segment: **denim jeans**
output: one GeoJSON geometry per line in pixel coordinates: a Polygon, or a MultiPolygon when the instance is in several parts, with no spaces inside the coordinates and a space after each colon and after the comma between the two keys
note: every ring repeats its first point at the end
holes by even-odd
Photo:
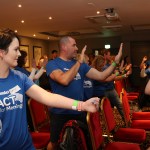
{"type": "Polygon", "coordinates": [[[110,102],[112,107],[116,106],[117,109],[121,116],[124,122],[124,115],[122,105],[120,101],[120,99],[115,89],[111,89],[113,90],[109,90],[105,91],[104,95],[106,95],[104,96],[108,98],[110,102]]]}

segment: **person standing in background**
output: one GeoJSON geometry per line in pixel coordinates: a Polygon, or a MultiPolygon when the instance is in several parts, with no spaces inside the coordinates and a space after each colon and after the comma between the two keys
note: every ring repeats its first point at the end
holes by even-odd
{"type": "Polygon", "coordinates": [[[51,59],[49,60],[52,60],[58,57],[58,51],[56,50],[52,50],[51,55],[51,59]]]}
{"type": "MultiPolygon", "coordinates": [[[[104,96],[107,97],[109,99],[112,107],[116,106],[117,109],[121,116],[123,121],[125,121],[124,119],[124,115],[122,105],[120,101],[119,97],[116,90],[115,91],[115,87],[114,83],[115,77],[116,75],[114,74],[115,76],[113,77],[114,79],[107,82],[103,83],[102,88],[103,86],[104,96]]],[[[101,51],[102,56],[104,57],[104,61],[105,61],[103,68],[102,66],[102,71],[106,70],[111,64],[110,62],[112,61],[111,53],[110,50],[106,49],[105,49],[101,51]]],[[[122,78],[124,78],[123,76],[122,78]]]]}
{"type": "MultiPolygon", "coordinates": [[[[84,63],[83,64],[84,54],[86,50],[86,46],[83,47],[80,57],[77,61],[74,59],[77,55],[78,48],[77,47],[75,39],[69,36],[65,36],[67,37],[62,37],[59,42],[59,46],[60,54],[56,59],[49,61],[47,65],[46,66],[46,70],[47,74],[50,78],[50,82],[52,91],[54,93],[60,94],[67,97],[82,101],[84,101],[84,91],[83,84],[85,77],[92,79],[102,81],[100,80],[105,80],[114,70],[116,66],[119,62],[121,58],[122,54],[122,45],[121,43],[120,48],[118,54],[115,58],[115,60],[110,67],[103,72],[100,72],[97,70],[84,63]]],[[[64,109],[50,108],[50,115],[51,119],[50,126],[51,139],[50,140],[51,142],[48,147],[48,150],[53,150],[57,148],[57,144],[61,130],[65,123],[69,120],[76,119],[74,120],[79,120],[86,123],[86,115],[84,112],[80,112],[72,111],[64,109]]]]}
{"type": "Polygon", "coordinates": [[[140,97],[138,101],[140,111],[141,110],[143,109],[143,107],[150,106],[150,96],[149,94],[145,94],[145,93],[144,91],[149,79],[150,69],[150,60],[148,60],[147,56],[144,56],[140,65],[140,69],[141,69],[140,73],[140,77],[141,77],[143,82],[143,86],[140,87],[141,91],[140,97]]]}
{"type": "Polygon", "coordinates": [[[39,86],[46,90],[51,91],[51,88],[49,82],[49,78],[46,74],[46,68],[45,67],[48,61],[48,59],[47,55],[43,55],[43,57],[42,55],[38,63],[38,69],[39,69],[43,68],[44,70],[44,71],[40,78],[39,79],[39,86]]]}

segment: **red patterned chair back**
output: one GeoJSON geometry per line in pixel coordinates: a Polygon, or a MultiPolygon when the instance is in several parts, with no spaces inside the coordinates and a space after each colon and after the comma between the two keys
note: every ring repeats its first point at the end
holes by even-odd
{"type": "Polygon", "coordinates": [[[88,111],[87,116],[87,121],[90,134],[92,143],[93,150],[98,150],[101,146],[103,142],[102,131],[100,120],[100,112],[93,113],[89,113],[88,111]]]}
{"type": "Polygon", "coordinates": [[[102,131],[100,120],[100,112],[93,113],[89,113],[88,111],[87,116],[87,121],[88,125],[91,138],[92,142],[92,150],[97,150],[101,149],[108,150],[129,150],[133,149],[136,150],[140,150],[140,148],[138,144],[132,144],[121,142],[115,142],[107,143],[105,146],[103,142],[104,142],[102,135],[103,132],[102,131]]]}
{"type": "Polygon", "coordinates": [[[128,99],[127,95],[126,90],[123,89],[123,90],[120,95],[120,99],[121,99],[124,113],[125,121],[126,121],[126,125],[128,128],[130,121],[130,108],[128,99]]]}
{"type": "Polygon", "coordinates": [[[113,112],[111,106],[110,102],[108,98],[104,97],[101,102],[101,106],[102,114],[104,119],[104,123],[105,121],[108,137],[109,135],[109,133],[115,129],[116,124],[113,112]]]}
{"type": "Polygon", "coordinates": [[[50,122],[49,120],[48,111],[46,106],[32,99],[30,99],[28,103],[30,112],[31,114],[32,119],[34,128],[35,131],[44,132],[50,132],[50,126],[49,122],[50,122]]]}

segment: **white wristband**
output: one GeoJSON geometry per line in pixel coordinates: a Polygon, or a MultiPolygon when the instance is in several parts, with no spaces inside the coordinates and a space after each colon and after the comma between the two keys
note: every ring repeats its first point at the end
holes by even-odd
{"type": "Polygon", "coordinates": [[[77,110],[77,106],[72,106],[72,110],[77,110]]]}

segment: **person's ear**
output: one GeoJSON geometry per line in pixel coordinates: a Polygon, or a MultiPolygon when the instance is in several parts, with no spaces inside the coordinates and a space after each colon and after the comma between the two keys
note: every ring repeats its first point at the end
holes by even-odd
{"type": "Polygon", "coordinates": [[[62,50],[65,51],[67,50],[67,47],[64,43],[62,46],[62,50]]]}

